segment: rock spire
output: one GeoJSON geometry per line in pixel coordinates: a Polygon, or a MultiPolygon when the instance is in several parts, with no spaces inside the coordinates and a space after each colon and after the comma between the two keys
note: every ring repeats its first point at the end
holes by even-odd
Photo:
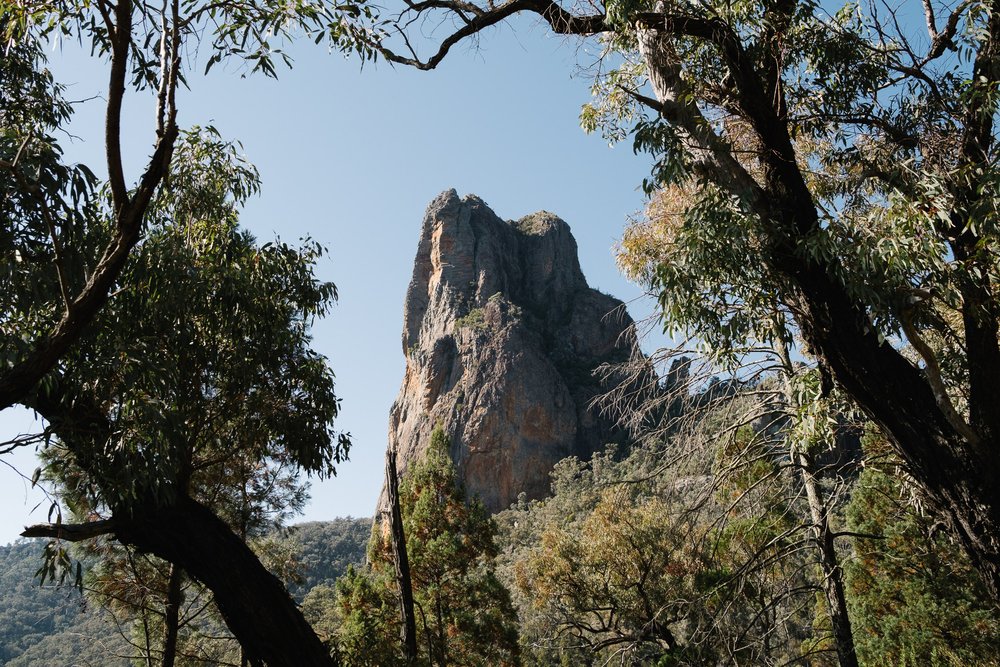
{"type": "Polygon", "coordinates": [[[407,367],[400,392],[390,412],[389,446],[396,449],[401,473],[421,455],[436,424],[441,424],[452,440],[451,454],[470,497],[478,495],[490,511],[505,509],[523,492],[532,500],[549,492],[549,474],[556,461],[573,454],[584,459],[620,437],[611,418],[590,403],[605,390],[591,372],[603,363],[626,360],[636,348],[633,323],[621,302],[588,286],[579,266],[576,243],[567,224],[551,213],[539,212],[515,221],[503,221],[477,196],[459,197],[453,189],[438,196],[427,208],[404,308],[403,347],[407,367]]]}

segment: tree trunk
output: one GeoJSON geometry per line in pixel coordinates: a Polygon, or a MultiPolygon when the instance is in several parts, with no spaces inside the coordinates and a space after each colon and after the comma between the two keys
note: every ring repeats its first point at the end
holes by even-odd
{"type": "MultiPolygon", "coordinates": [[[[207,507],[190,498],[181,496],[170,505],[162,506],[152,501],[115,509],[111,520],[100,527],[104,533],[113,532],[118,541],[174,564],[209,589],[224,620],[252,664],[266,664],[270,667],[332,667],[338,664],[307,622],[280,580],[267,570],[240,537],[207,507]]],[[[101,485],[105,480],[99,443],[109,440],[111,427],[105,414],[84,396],[65,397],[58,382],[53,381],[27,405],[42,415],[74,454],[79,465],[101,485]]],[[[77,537],[60,526],[51,526],[53,533],[71,539],[86,539],[94,534],[84,524],[77,537]]]]}
{"type": "MultiPolygon", "coordinates": [[[[811,455],[796,442],[792,442],[790,448],[792,462],[797,466],[806,494],[812,522],[812,530],[817,548],[823,577],[822,586],[825,595],[840,667],[858,667],[858,663],[851,624],[847,606],[843,575],[835,545],[834,536],[829,524],[829,510],[818,482],[816,466],[811,455]]],[[[782,335],[782,326],[775,326],[775,346],[785,378],[785,403],[792,408],[797,408],[791,382],[795,370],[782,335]]]]}
{"type": "Polygon", "coordinates": [[[162,667],[173,667],[175,663],[177,650],[179,627],[179,613],[182,602],[182,570],[175,564],[170,564],[165,611],[165,622],[162,661],[162,667]]]}
{"type": "MultiPolygon", "coordinates": [[[[144,660],[146,667],[154,667],[152,652],[153,653],[152,641],[147,615],[145,613],[141,615],[143,633],[144,647],[144,660]]],[[[120,627],[119,632],[122,638],[128,642],[129,638],[120,627]]]]}
{"type": "Polygon", "coordinates": [[[996,454],[998,443],[983,439],[972,443],[951,425],[923,374],[887,343],[879,340],[867,317],[820,268],[793,262],[798,265],[796,278],[801,287],[798,297],[794,295],[789,300],[802,329],[803,336],[827,370],[887,436],[932,505],[949,523],[994,600],[1000,600],[1000,484],[1000,458],[996,454]]]}
{"type": "Polygon", "coordinates": [[[407,664],[414,665],[417,660],[416,628],[411,578],[398,493],[398,478],[396,464],[396,452],[390,448],[386,456],[386,482],[390,515],[390,533],[394,558],[396,578],[400,593],[400,610],[403,629],[402,639],[407,664]]]}
{"type": "Polygon", "coordinates": [[[852,628],[848,612],[842,569],[840,565],[828,519],[828,508],[825,503],[815,475],[815,467],[811,456],[792,445],[793,455],[797,457],[799,468],[806,491],[813,525],[813,530],[820,557],[820,562],[824,577],[822,584],[827,603],[840,667],[858,667],[858,661],[853,640],[852,628]]]}
{"type": "Polygon", "coordinates": [[[116,517],[115,535],[122,542],[175,564],[212,591],[217,606],[227,625],[242,646],[251,662],[265,663],[270,667],[333,667],[336,661],[308,624],[280,581],[263,566],[254,554],[225,523],[204,506],[188,497],[169,507],[152,507],[133,512],[132,518],[123,520],[116,517]]]}

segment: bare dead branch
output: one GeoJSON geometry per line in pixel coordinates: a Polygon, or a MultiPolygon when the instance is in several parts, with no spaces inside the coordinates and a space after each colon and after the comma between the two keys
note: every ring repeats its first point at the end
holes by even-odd
{"type": "Polygon", "coordinates": [[[74,542],[84,541],[111,534],[116,531],[117,523],[114,519],[105,519],[77,524],[55,524],[49,523],[27,526],[21,533],[21,537],[38,538],[50,538],[74,542]]]}

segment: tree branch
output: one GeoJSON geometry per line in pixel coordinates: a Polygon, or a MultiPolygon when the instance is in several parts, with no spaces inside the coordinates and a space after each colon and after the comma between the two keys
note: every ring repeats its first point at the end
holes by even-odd
{"type": "Polygon", "coordinates": [[[941,375],[940,366],[933,351],[920,336],[912,322],[912,305],[901,309],[900,320],[903,330],[913,347],[925,362],[925,373],[939,407],[955,430],[959,432],[972,444],[978,444],[980,440],[979,436],[965,420],[959,414],[951,401],[941,375]]]}
{"type": "Polygon", "coordinates": [[[106,153],[115,223],[114,233],[86,284],[71,301],[64,293],[65,312],[49,333],[35,344],[34,349],[23,359],[0,376],[0,410],[23,400],[43,376],[49,372],[77,339],[107,300],[111,289],[121,272],[132,249],[141,237],[143,219],[153,195],[167,173],[178,133],[174,92],[179,80],[180,57],[178,2],[173,0],[173,25],[169,48],[170,60],[167,71],[160,73],[166,80],[165,92],[166,117],[159,131],[153,154],[132,197],[128,196],[122,164],[120,136],[122,105],[125,89],[131,37],[132,5],[131,0],[121,0],[115,10],[117,25],[112,43],[112,58],[105,126],[106,153]]]}
{"type": "Polygon", "coordinates": [[[657,100],[628,89],[622,89],[637,101],[655,110],[670,123],[684,132],[700,154],[696,167],[715,184],[746,202],[755,210],[759,210],[763,195],[761,188],[747,171],[733,156],[729,145],[713,131],[699,111],[685,106],[670,99],[657,100]]]}
{"type": "Polygon", "coordinates": [[[38,538],[50,538],[74,542],[83,541],[114,533],[118,525],[114,519],[104,519],[77,524],[57,524],[47,523],[28,526],[20,533],[21,537],[38,538]]]}
{"type": "Polygon", "coordinates": [[[536,13],[544,19],[555,33],[570,35],[591,35],[608,30],[604,14],[579,16],[572,14],[551,0],[515,0],[486,11],[479,12],[469,20],[464,13],[467,3],[441,0],[413,4],[412,8],[417,14],[430,9],[446,9],[459,15],[465,24],[442,41],[436,53],[425,61],[416,56],[408,57],[400,55],[380,43],[372,45],[390,62],[414,67],[421,70],[430,70],[435,68],[455,45],[463,39],[474,35],[521,12],[536,13]]]}
{"type": "Polygon", "coordinates": [[[132,28],[132,4],[130,0],[120,0],[115,8],[116,28],[111,50],[111,63],[105,124],[105,138],[106,158],[114,208],[117,213],[127,206],[128,198],[121,153],[121,115],[127,74],[132,28]]]}
{"type": "Polygon", "coordinates": [[[835,539],[845,537],[850,537],[858,539],[865,539],[882,540],[886,539],[885,535],[850,531],[845,530],[843,531],[836,531],[831,533],[831,537],[835,539]]]}
{"type": "MultiPolygon", "coordinates": [[[[636,25],[658,35],[663,39],[678,37],[693,37],[706,41],[716,47],[733,80],[736,100],[746,120],[753,129],[761,146],[766,148],[758,156],[764,171],[762,189],[768,199],[792,197],[801,203],[800,210],[812,214],[790,217],[777,215],[772,221],[780,225],[795,224],[798,234],[804,234],[816,228],[819,222],[812,196],[798,167],[795,152],[784,116],[782,96],[768,95],[760,74],[738,35],[730,25],[719,19],[665,12],[639,13],[635,19],[636,25]]],[[[726,183],[717,183],[726,190],[726,183]]],[[[792,230],[783,230],[785,235],[792,230]]]]}
{"type": "Polygon", "coordinates": [[[656,96],[655,100],[630,90],[625,91],[636,100],[659,111],[661,116],[682,133],[694,148],[697,168],[702,171],[701,175],[748,204],[750,208],[759,214],[765,213],[763,189],[743,166],[734,158],[729,143],[717,134],[696,104],[692,102],[693,97],[690,88],[681,75],[681,66],[670,35],[656,29],[646,28],[639,22],[637,29],[639,51],[645,61],[649,79],[656,96]]]}
{"type": "Polygon", "coordinates": [[[950,14],[943,31],[937,33],[933,11],[930,0],[923,0],[928,29],[932,42],[927,54],[921,64],[926,64],[942,55],[945,50],[955,50],[956,48],[953,40],[957,31],[958,24],[963,12],[971,5],[973,0],[963,0],[950,14]]]}
{"type": "Polygon", "coordinates": [[[177,128],[172,126],[158,142],[152,158],[130,205],[120,213],[115,235],[108,245],[84,288],[69,304],[63,316],[48,335],[38,342],[26,358],[12,367],[0,377],[0,410],[21,402],[42,377],[48,373],[76,340],[107,300],[111,289],[124,267],[130,252],[141,236],[141,224],[147,207],[168,166],[177,134],[177,128]]]}

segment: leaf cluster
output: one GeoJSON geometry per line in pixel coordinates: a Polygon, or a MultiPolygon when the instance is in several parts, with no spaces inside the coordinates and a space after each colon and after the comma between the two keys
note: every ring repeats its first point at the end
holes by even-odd
{"type": "MultiPolygon", "coordinates": [[[[72,294],[86,281],[88,266],[69,248],[92,248],[94,241],[91,227],[101,208],[96,179],[86,166],[66,164],[55,134],[69,119],[73,110],[63,95],[63,89],[44,67],[44,55],[37,41],[28,40],[9,45],[0,64],[0,205],[0,341],[0,368],[8,368],[22,357],[40,332],[46,331],[64,311],[66,295],[72,294]]],[[[8,25],[10,18],[5,14],[0,17],[0,30],[8,25]]]]}
{"type": "Polygon", "coordinates": [[[64,374],[102,405],[113,426],[110,440],[89,442],[73,454],[101,458],[100,473],[72,474],[68,450],[57,449],[50,454],[54,475],[70,485],[67,495],[89,510],[193,493],[222,508],[227,495],[243,496],[240,507],[258,506],[264,515],[239,521],[244,535],[266,526],[265,515],[276,512],[285,517],[304,501],[291,474],[300,469],[328,476],[346,456],[350,439],[331,428],[340,407],[326,360],[311,349],[310,323],[325,312],[336,297],[335,287],[315,277],[315,264],[324,250],[310,240],[298,248],[279,241],[261,245],[237,226],[237,208],[257,188],[256,171],[212,131],[187,133],[178,151],[171,185],[155,203],[149,235],[123,273],[118,290],[77,352],[66,361],[64,374]],[[280,507],[246,501],[285,488],[280,507]]]}

